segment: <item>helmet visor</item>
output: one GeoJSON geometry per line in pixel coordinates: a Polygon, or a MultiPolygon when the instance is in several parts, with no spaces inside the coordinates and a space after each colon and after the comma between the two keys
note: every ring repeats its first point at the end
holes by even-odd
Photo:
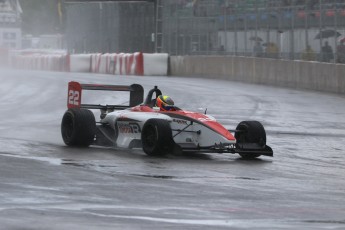
{"type": "Polygon", "coordinates": [[[163,102],[161,106],[161,108],[167,111],[173,110],[174,109],[174,105],[169,105],[163,102]]]}

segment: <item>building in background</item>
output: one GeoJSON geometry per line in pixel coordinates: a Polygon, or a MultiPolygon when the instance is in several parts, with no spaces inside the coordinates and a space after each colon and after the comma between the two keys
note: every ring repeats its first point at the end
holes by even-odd
{"type": "Polygon", "coordinates": [[[18,0],[0,0],[0,49],[14,49],[21,48],[21,16],[22,10],[18,0]]]}

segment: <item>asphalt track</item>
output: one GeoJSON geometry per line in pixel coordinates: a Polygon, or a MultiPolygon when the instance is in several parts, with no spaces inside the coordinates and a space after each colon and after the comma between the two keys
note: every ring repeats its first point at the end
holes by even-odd
{"type": "MultiPolygon", "coordinates": [[[[0,78],[0,229],[145,229],[341,229],[345,229],[345,99],[343,95],[338,95],[246,84],[219,80],[175,77],[138,77],[1,70],[0,78]],[[241,160],[238,155],[226,154],[193,154],[160,158],[147,157],[141,150],[118,150],[93,147],[85,149],[64,147],[60,134],[60,122],[66,108],[67,94],[67,82],[74,80],[84,83],[125,84],[139,83],[143,85],[146,92],[157,84],[165,94],[170,95],[178,106],[190,110],[206,110],[231,130],[242,120],[257,120],[262,122],[266,128],[268,143],[274,150],[274,158],[264,157],[250,161],[241,160]]],[[[100,94],[96,92],[84,96],[87,100],[112,103],[126,102],[126,94],[100,94]]]]}

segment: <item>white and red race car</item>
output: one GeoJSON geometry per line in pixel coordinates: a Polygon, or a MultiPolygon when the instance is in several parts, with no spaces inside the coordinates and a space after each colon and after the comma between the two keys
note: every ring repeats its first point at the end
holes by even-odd
{"type": "Polygon", "coordinates": [[[190,151],[195,152],[238,153],[242,158],[252,159],[262,155],[273,156],[273,150],[266,143],[266,131],[259,121],[241,121],[235,130],[228,130],[211,116],[201,113],[188,111],[175,107],[175,111],[161,111],[155,107],[155,99],[163,93],[156,86],[149,91],[144,102],[144,88],[138,84],[133,84],[129,86],[113,85],[81,84],[77,82],[69,82],[67,104],[68,108],[63,117],[61,125],[61,132],[64,143],[69,146],[87,146],[91,145],[106,146],[121,148],[142,148],[147,155],[156,156],[162,156],[169,153],[190,151]],[[93,90],[128,91],[130,95],[129,105],[116,105],[82,104],[81,99],[83,90],[93,90]],[[93,109],[100,109],[100,120],[96,121],[93,109]]]}

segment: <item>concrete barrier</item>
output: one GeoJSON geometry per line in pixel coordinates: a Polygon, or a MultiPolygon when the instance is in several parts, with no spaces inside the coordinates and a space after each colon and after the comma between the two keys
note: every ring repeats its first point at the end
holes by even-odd
{"type": "Polygon", "coordinates": [[[70,55],[70,72],[91,72],[91,54],[72,54],[74,55],[70,55]]]}
{"type": "Polygon", "coordinates": [[[170,56],[170,75],[177,76],[182,76],[205,77],[210,78],[231,80],[257,84],[261,84],[300,89],[304,89],[321,91],[335,93],[345,93],[345,65],[341,64],[314,62],[298,61],[245,57],[223,56],[170,56]]]}
{"type": "Polygon", "coordinates": [[[143,56],[143,72],[145,76],[149,75],[166,76],[168,71],[168,59],[169,55],[166,53],[153,53],[155,54],[144,53],[143,56]]]}
{"type": "Polygon", "coordinates": [[[339,64],[337,64],[336,67],[336,71],[338,86],[338,93],[343,93],[344,95],[345,91],[345,65],[339,64]]]}

